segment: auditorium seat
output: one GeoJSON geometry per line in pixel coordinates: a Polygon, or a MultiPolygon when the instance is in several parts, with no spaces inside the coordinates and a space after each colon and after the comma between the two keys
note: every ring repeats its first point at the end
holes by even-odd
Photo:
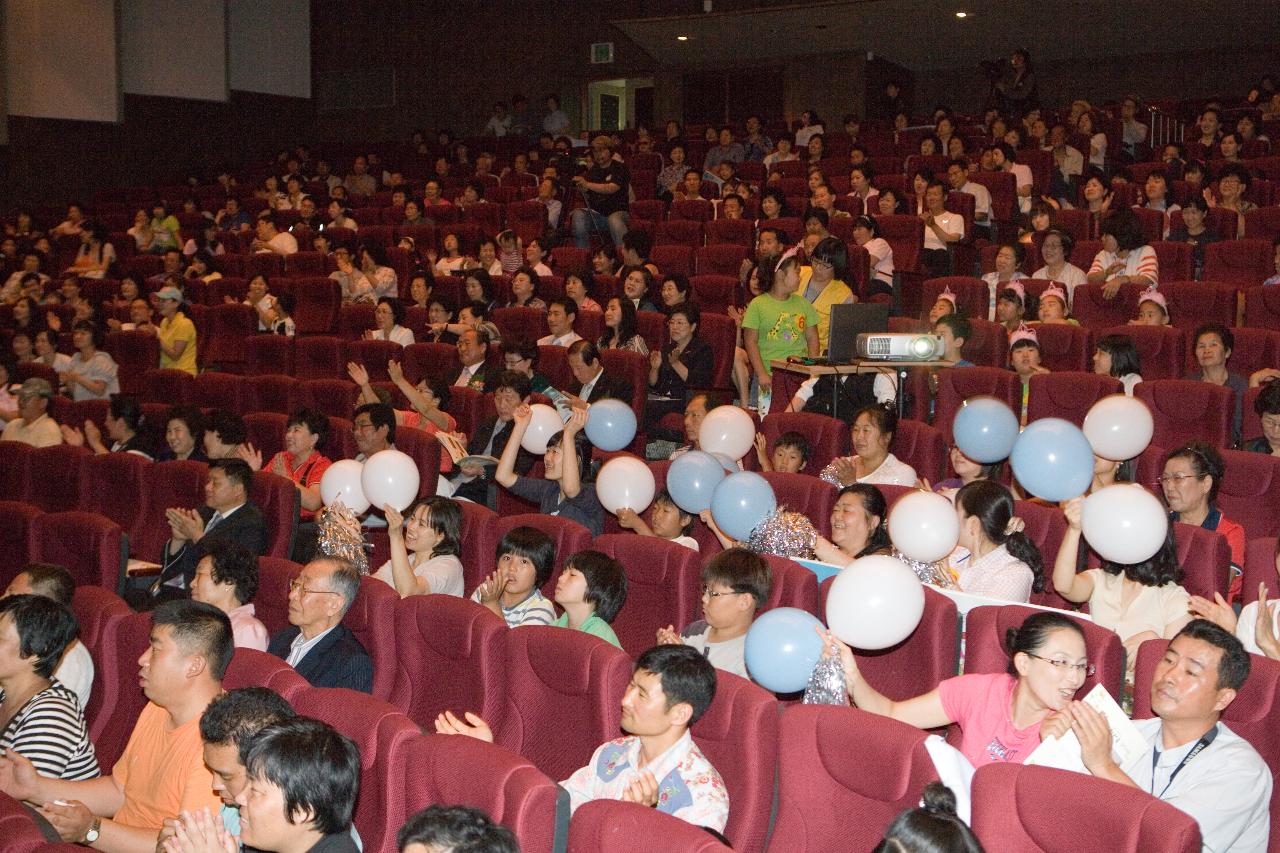
{"type": "Polygon", "coordinates": [[[1246,545],[1246,552],[1240,600],[1244,605],[1257,600],[1259,583],[1267,583],[1269,601],[1273,598],[1276,587],[1276,577],[1277,573],[1275,556],[1277,547],[1277,537],[1262,537],[1249,540],[1246,545]]]}
{"type": "Polygon", "coordinates": [[[970,318],[971,334],[962,347],[961,353],[963,358],[980,367],[1005,369],[1008,365],[1008,334],[1002,325],[979,317],[970,318]]]}
{"type": "Polygon", "coordinates": [[[242,303],[226,303],[210,306],[205,321],[205,332],[199,354],[204,369],[242,371],[245,363],[243,341],[258,333],[258,316],[253,308],[242,303]]]}
{"type": "Polygon", "coordinates": [[[848,423],[825,415],[805,412],[793,413],[769,413],[761,422],[760,430],[765,436],[768,450],[771,455],[778,437],[785,432],[793,431],[800,432],[808,439],[810,448],[809,458],[802,473],[817,476],[834,458],[848,455],[850,444],[850,431],[848,423]]]}
{"type": "MultiPolygon", "coordinates": [[[[397,643],[394,627],[394,607],[399,597],[393,588],[382,581],[369,576],[362,576],[359,593],[341,621],[359,640],[371,657],[374,669],[373,686],[373,696],[383,700],[389,699],[395,679],[397,643]]],[[[376,571],[378,567],[370,565],[370,571],[376,571]]]]}
{"type": "Polygon", "coordinates": [[[316,335],[309,337],[300,337],[295,339],[294,350],[294,374],[298,380],[334,379],[346,376],[346,371],[341,338],[329,335],[316,335]]]}
{"type": "Polygon", "coordinates": [[[266,652],[248,648],[237,648],[222,680],[223,690],[232,690],[245,687],[266,687],[281,695],[286,701],[293,702],[309,687],[308,682],[281,658],[266,652]]]}
{"type": "MultiPolygon", "coordinates": [[[[1280,288],[1273,287],[1251,286],[1244,291],[1245,304],[1244,325],[1255,328],[1276,329],[1280,328],[1280,288]]],[[[1260,286],[1260,281],[1254,284],[1260,286]]]]}
{"type": "Polygon", "coordinates": [[[1063,418],[1081,427],[1091,407],[1104,397],[1123,392],[1123,386],[1117,378],[1084,372],[1055,372],[1046,374],[1039,374],[1031,376],[1028,403],[1028,422],[1045,417],[1063,418]]]}
{"type": "Polygon", "coordinates": [[[30,561],[58,564],[67,567],[78,584],[90,584],[114,591],[120,587],[128,554],[127,534],[119,525],[104,516],[89,512],[71,510],[58,512],[47,512],[33,519],[28,527],[28,552],[30,561]]]}
{"type": "Polygon", "coordinates": [[[921,729],[851,707],[824,705],[792,705],[782,714],[779,741],[786,744],[779,757],[779,776],[776,817],[768,846],[769,853],[815,853],[832,850],[871,850],[880,842],[885,828],[901,811],[918,806],[925,785],[939,778],[923,742],[929,734],[921,729]]]}
{"type": "Polygon", "coordinates": [[[1203,440],[1216,447],[1228,447],[1232,440],[1233,393],[1230,388],[1200,381],[1179,379],[1145,379],[1134,388],[1134,396],[1147,404],[1153,415],[1155,428],[1151,443],[1161,447],[1174,448],[1190,440],[1203,440]]]}
{"type": "Polygon", "coordinates": [[[296,401],[299,406],[309,408],[331,416],[344,418],[351,417],[358,403],[360,388],[344,376],[344,378],[314,378],[301,381],[296,385],[296,401]]]}
{"type": "Polygon", "coordinates": [[[662,839],[663,849],[683,853],[721,853],[733,849],[725,846],[703,829],[657,810],[632,803],[606,799],[587,802],[575,812],[569,826],[567,853],[631,853],[642,839],[662,839]]]}
{"type": "Polygon", "coordinates": [[[159,345],[155,336],[146,332],[127,330],[107,332],[104,348],[118,365],[118,377],[122,393],[136,395],[142,390],[146,381],[145,373],[159,363],[159,345]]]}
{"type": "Polygon", "coordinates": [[[956,297],[957,309],[962,316],[973,318],[987,318],[989,314],[989,298],[990,288],[986,281],[972,276],[956,275],[926,279],[923,284],[921,304],[925,317],[942,292],[949,289],[956,297]]]}
{"type": "Polygon", "coordinates": [[[1046,581],[1044,591],[1031,593],[1031,603],[1066,610],[1077,610],[1079,606],[1059,596],[1053,588],[1051,577],[1053,565],[1066,531],[1065,517],[1057,506],[1047,506],[1035,500],[1017,500],[1014,506],[1014,514],[1024,521],[1024,532],[1032,541],[1040,552],[1044,561],[1046,581]]]}
{"type": "Polygon", "coordinates": [[[441,455],[447,453],[434,435],[420,429],[404,426],[397,426],[395,447],[412,458],[420,474],[418,498],[434,497],[438,483],[438,473],[440,469],[441,455]]]}
{"type": "Polygon", "coordinates": [[[1212,243],[1205,246],[1202,280],[1227,282],[1242,289],[1257,286],[1274,273],[1273,250],[1270,240],[1259,239],[1236,239],[1212,243]]]}
{"type": "Polygon", "coordinates": [[[777,607],[788,607],[800,609],[810,613],[825,621],[824,613],[819,604],[819,587],[816,575],[812,571],[785,557],[765,553],[763,555],[770,568],[772,582],[768,599],[758,609],[759,614],[777,607]]]}
{"type": "Polygon", "coordinates": [[[11,441],[0,441],[0,493],[9,499],[20,499],[25,496],[27,459],[37,449],[25,442],[11,441]]]}
{"type": "MultiPolygon", "coordinates": [[[[234,412],[246,411],[244,398],[245,378],[237,374],[206,370],[194,379],[192,390],[191,404],[204,409],[218,409],[234,412]]],[[[241,347],[245,342],[243,338],[235,341],[237,348],[241,347]]]]}
{"type": "Polygon", "coordinates": [[[975,367],[961,370],[942,370],[938,372],[938,387],[935,410],[934,427],[941,432],[944,442],[950,444],[952,440],[951,428],[955,415],[964,401],[970,397],[982,395],[993,396],[1009,405],[1016,414],[1021,410],[1021,385],[1017,375],[1011,371],[990,367],[975,367]]]}
{"type": "MultiPolygon", "coordinates": [[[[34,819],[32,811],[25,804],[0,793],[0,838],[4,839],[6,853],[35,853],[46,846],[44,835],[34,819]]],[[[700,831],[689,827],[693,831],[700,831]]]]}
{"type": "MultiPolygon", "coordinates": [[[[247,376],[244,381],[244,392],[245,408],[240,411],[246,417],[253,414],[266,413],[291,414],[297,407],[294,401],[294,394],[299,382],[292,376],[279,373],[265,373],[247,376]]],[[[278,365],[282,370],[284,365],[278,365]]]]}
{"type": "Polygon", "coordinates": [[[161,403],[169,406],[182,405],[191,403],[194,383],[194,376],[184,371],[173,369],[151,369],[144,372],[138,400],[143,403],[161,403]]]}
{"type": "Polygon", "coordinates": [[[1171,326],[1121,325],[1100,330],[1095,333],[1096,339],[1106,335],[1124,335],[1132,340],[1139,354],[1144,380],[1178,379],[1183,376],[1186,344],[1183,331],[1171,326]]]}
{"type": "Polygon", "coordinates": [[[250,379],[259,378],[264,374],[279,374],[292,375],[294,371],[294,356],[295,338],[271,334],[256,334],[244,341],[245,355],[245,373],[250,379]]]}
{"type": "MultiPolygon", "coordinates": [[[[456,347],[450,344],[420,342],[405,348],[402,364],[407,379],[416,383],[426,377],[451,383],[461,369],[456,347]]],[[[460,389],[451,389],[451,393],[455,393],[460,389]]]]}
{"type": "Polygon", "coordinates": [[[1220,451],[1225,463],[1225,472],[1218,489],[1217,504],[1226,516],[1244,527],[1246,540],[1280,535],[1280,471],[1280,459],[1271,455],[1224,449],[1220,451]]]}
{"type": "Polygon", "coordinates": [[[1235,324],[1239,287],[1228,282],[1177,280],[1161,280],[1160,292],[1167,297],[1169,318],[1172,325],[1189,332],[1204,323],[1217,322],[1229,328],[1235,324]]]}
{"type": "Polygon", "coordinates": [[[293,703],[298,714],[319,719],[353,740],[359,749],[361,765],[359,797],[353,819],[366,851],[387,851],[395,849],[395,835],[404,818],[406,757],[408,744],[420,734],[410,719],[389,703],[353,690],[310,687],[300,692],[293,703]]]}
{"type": "Polygon", "coordinates": [[[683,545],[652,536],[641,536],[629,532],[596,536],[590,547],[616,559],[622,564],[627,581],[626,602],[611,624],[624,650],[634,657],[653,646],[658,629],[673,626],[678,631],[695,619],[698,613],[701,587],[699,554],[683,545]]]}
{"type": "Polygon", "coordinates": [[[947,464],[948,444],[941,430],[920,421],[903,419],[898,422],[897,430],[892,439],[890,450],[896,458],[912,466],[919,477],[927,479],[931,482],[937,482],[944,478],[947,464]]]}
{"type": "Polygon", "coordinates": [[[0,586],[7,586],[12,579],[29,560],[29,535],[32,522],[43,514],[38,507],[21,501],[0,500],[0,586]]]}
{"type": "Polygon", "coordinates": [[[695,270],[698,276],[713,275],[732,279],[736,283],[740,274],[743,261],[747,259],[750,251],[746,245],[734,242],[713,243],[697,249],[695,253],[695,270]]]}
{"type": "Polygon", "coordinates": [[[301,506],[299,491],[291,480],[265,470],[254,472],[249,498],[262,512],[268,527],[268,543],[267,554],[274,557],[288,559],[292,552],[301,506]]]}
{"type": "Polygon", "coordinates": [[[1198,526],[1178,522],[1173,525],[1179,563],[1183,569],[1184,575],[1182,585],[1189,593],[1213,600],[1214,591],[1226,595],[1230,576],[1231,552],[1226,536],[1217,532],[1204,529],[1198,526]]]}
{"type": "Polygon", "coordinates": [[[94,744],[99,766],[103,768],[111,768],[123,751],[139,715],[147,702],[139,683],[140,659],[150,644],[151,613],[126,614],[104,632],[101,655],[95,655],[95,682],[100,682],[103,688],[101,705],[89,728],[89,735],[94,744]]]}
{"type": "Polygon", "coordinates": [[[259,587],[253,602],[256,616],[266,627],[271,636],[289,626],[288,613],[289,585],[303,567],[298,563],[268,555],[258,558],[259,587]]]}
{"type": "Polygon", "coordinates": [[[551,630],[538,626],[523,626],[507,631],[506,685],[506,705],[495,742],[520,754],[553,779],[562,780],[587,763],[597,746],[619,736],[620,703],[634,668],[627,654],[597,637],[571,630],[551,630]]]}
{"type": "Polygon", "coordinates": [[[813,475],[772,472],[763,472],[762,476],[768,481],[774,492],[778,507],[800,513],[810,520],[821,535],[830,537],[830,518],[837,496],[837,488],[813,475]]]}
{"type": "Polygon", "coordinates": [[[1086,327],[1067,324],[1047,324],[1038,322],[1031,325],[1037,336],[1042,358],[1042,364],[1051,371],[1091,371],[1091,358],[1093,351],[1090,332],[1086,327]]]}
{"type": "Polygon", "coordinates": [[[1194,818],[1144,791],[1081,773],[1046,767],[997,762],[979,768],[972,781],[972,829],[987,849],[1021,853],[1039,853],[1046,850],[1093,849],[1130,853],[1158,850],[1170,853],[1195,853],[1201,849],[1200,830],[1194,818]]]}
{"type": "Polygon", "coordinates": [[[89,449],[66,444],[59,444],[35,449],[25,456],[25,489],[15,495],[47,512],[58,512],[77,508],[80,494],[81,466],[92,454],[89,449]]]}
{"type": "MultiPolygon", "coordinates": [[[[113,641],[119,621],[133,613],[125,601],[114,593],[98,586],[89,584],[77,586],[74,592],[71,606],[79,627],[78,640],[84,644],[95,664],[95,674],[88,703],[84,709],[87,723],[92,727],[105,702],[111,702],[115,697],[118,685],[103,675],[103,665],[114,666],[115,660],[113,641]],[[103,664],[103,656],[110,656],[113,660],[103,664]]],[[[15,571],[21,568],[19,564],[14,566],[15,571]]],[[[1,578],[7,585],[9,578],[1,578]]]]}
{"type": "Polygon", "coordinates": [[[137,517],[133,528],[129,530],[130,554],[134,557],[154,563],[162,563],[163,549],[170,535],[165,513],[168,508],[197,508],[205,504],[204,487],[207,476],[207,463],[188,460],[177,460],[151,464],[146,472],[145,491],[146,498],[145,508],[137,517]]]}
{"type": "Polygon", "coordinates": [[[531,307],[504,307],[494,309],[490,318],[500,331],[504,340],[518,339],[535,341],[546,334],[545,310],[531,307]]]}
{"type": "Polygon", "coordinates": [[[403,362],[404,356],[404,347],[395,341],[351,339],[346,342],[346,357],[348,361],[353,361],[363,365],[368,373],[370,380],[376,382],[389,381],[387,365],[389,361],[403,362]]]}
{"type": "MultiPolygon", "coordinates": [[[[919,626],[902,642],[883,650],[855,650],[859,668],[872,686],[893,700],[903,700],[931,692],[942,680],[955,676],[959,662],[958,641],[958,610],[953,600],[925,586],[925,607],[919,626]]],[[[820,589],[820,618],[825,619],[827,597],[835,576],[823,580],[820,589]]]]}
{"type": "Polygon", "coordinates": [[[1104,289],[1102,285],[1083,284],[1075,288],[1072,300],[1072,315],[1083,326],[1095,331],[1095,338],[1107,333],[1101,330],[1116,331],[1127,334],[1127,330],[1135,327],[1127,327],[1123,330],[1116,330],[1111,327],[1123,326],[1136,316],[1138,294],[1143,290],[1138,286],[1122,286],[1118,294],[1109,299],[1103,295],[1104,289]]]}
{"type": "MultiPolygon", "coordinates": [[[[426,734],[411,739],[404,746],[404,812],[406,817],[430,805],[468,806],[482,810],[493,821],[506,827],[515,834],[521,850],[527,853],[554,853],[558,837],[561,844],[569,815],[568,796],[556,783],[526,759],[504,748],[469,737],[426,734]]],[[[647,813],[657,813],[652,809],[635,807],[647,813]]],[[[689,826],[690,831],[706,834],[689,826]]]]}
{"type": "Polygon", "coordinates": [[[505,706],[507,688],[505,675],[507,627],[501,618],[479,604],[452,595],[407,596],[394,605],[395,635],[402,648],[413,648],[413,654],[398,654],[391,701],[427,731],[432,731],[435,718],[448,709],[460,717],[470,710],[497,727],[505,706]]]}
{"type": "MultiPolygon", "coordinates": [[[[493,543],[495,547],[507,533],[516,527],[523,526],[533,527],[547,534],[555,544],[555,563],[552,573],[541,589],[548,599],[552,598],[556,581],[568,558],[575,553],[592,547],[592,538],[589,530],[576,522],[568,519],[535,512],[510,515],[501,514],[493,528],[493,543]]],[[[495,567],[493,552],[489,551],[482,578],[492,572],[495,567]]]]}
{"type": "MultiPolygon", "coordinates": [[[[624,401],[630,404],[637,417],[638,422],[643,424],[648,384],[649,359],[635,352],[618,349],[609,349],[600,351],[600,361],[602,368],[612,376],[621,378],[630,383],[633,390],[632,399],[624,401]]],[[[650,342],[650,350],[659,349],[650,342]]],[[[663,315],[662,323],[665,330],[665,319],[663,315]]],[[[661,339],[665,341],[665,333],[661,339]]],[[[639,312],[643,314],[652,312],[639,312]]]]}
{"type": "Polygon", "coordinates": [[[754,245],[754,229],[751,221],[743,219],[737,220],[715,219],[704,222],[704,229],[708,246],[717,245],[738,245],[748,249],[754,245]]]}
{"type": "MultiPolygon", "coordinates": [[[[326,277],[301,277],[293,279],[294,298],[296,306],[292,316],[295,322],[297,334],[301,336],[330,335],[335,330],[339,311],[342,302],[340,285],[337,281],[326,277]]],[[[304,339],[299,337],[298,344],[304,339]]]]}
{"type": "MultiPolygon", "coordinates": [[[[980,606],[969,610],[966,619],[966,640],[963,673],[1005,673],[1009,664],[1009,655],[1005,646],[1007,629],[1019,627],[1028,616],[1040,611],[1022,604],[980,606]]],[[[1084,631],[1088,662],[1096,667],[1096,673],[1086,678],[1075,696],[1081,699],[1099,682],[1119,701],[1122,695],[1124,672],[1124,652],[1120,639],[1113,631],[1101,627],[1088,620],[1071,617],[1084,631]]]]}

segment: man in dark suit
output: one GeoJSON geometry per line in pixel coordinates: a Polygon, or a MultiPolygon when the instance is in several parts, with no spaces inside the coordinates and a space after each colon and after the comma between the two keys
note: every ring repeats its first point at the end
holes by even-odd
{"type": "Polygon", "coordinates": [[[360,575],[349,561],[333,557],[318,557],[306,565],[290,585],[288,615],[291,626],[280,631],[271,640],[267,651],[285,660],[313,686],[346,688],[371,693],[373,680],[373,663],[366,650],[352,632],[341,621],[354,601],[360,586],[360,575]]]}
{"type": "Polygon", "coordinates": [[[570,402],[575,407],[584,406],[602,399],[618,399],[630,406],[634,390],[631,382],[624,378],[606,374],[600,359],[599,351],[595,343],[585,340],[575,341],[569,348],[566,361],[579,386],[570,402]]]}
{"type": "Polygon", "coordinates": [[[493,379],[494,369],[488,362],[489,335],[482,329],[468,329],[460,334],[456,345],[461,367],[460,371],[450,385],[467,387],[487,393],[493,390],[493,379]]]}
{"type": "MultiPolygon", "coordinates": [[[[475,428],[468,446],[468,454],[500,457],[512,433],[513,413],[520,404],[526,401],[531,391],[531,381],[525,374],[504,369],[496,374],[493,396],[496,415],[483,421],[475,428]]],[[[493,506],[496,500],[492,477],[495,468],[491,465],[468,464],[460,466],[452,481],[454,488],[453,497],[493,506]]],[[[527,474],[537,460],[535,456],[522,448],[518,452],[515,468],[518,474],[527,474]]]]}
{"type": "Polygon", "coordinates": [[[261,510],[249,500],[253,472],[242,459],[217,459],[209,464],[205,488],[206,504],[196,509],[170,508],[165,511],[172,535],[165,547],[162,574],[149,590],[149,601],[134,601],[145,606],[176,598],[186,598],[199,561],[222,543],[235,542],[257,556],[265,555],[268,545],[268,527],[261,510]]]}

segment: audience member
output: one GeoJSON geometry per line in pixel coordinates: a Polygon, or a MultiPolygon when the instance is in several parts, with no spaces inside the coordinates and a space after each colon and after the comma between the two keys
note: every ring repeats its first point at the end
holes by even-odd
{"type": "Polygon", "coordinates": [[[212,605],[227,614],[231,623],[235,646],[266,651],[269,639],[267,628],[256,617],[253,602],[258,586],[258,557],[237,542],[224,540],[217,543],[199,561],[190,587],[192,600],[212,605]]]}
{"type": "Polygon", "coordinates": [[[1225,463],[1217,449],[1202,441],[1190,441],[1173,450],[1166,456],[1159,481],[1169,512],[1170,521],[1199,526],[1206,530],[1215,531],[1225,537],[1230,548],[1232,568],[1228,600],[1233,601],[1240,591],[1245,549],[1245,531],[1241,525],[1227,518],[1217,506],[1217,496],[1225,471],[1225,463]]]}
{"type": "Polygon", "coordinates": [[[471,600],[481,604],[503,619],[512,628],[524,625],[552,625],[556,618],[554,608],[542,593],[541,588],[550,578],[555,563],[555,545],[547,534],[533,527],[519,526],[507,532],[496,547],[495,558],[496,570],[471,594],[471,600]]]}
{"type": "Polygon", "coordinates": [[[623,567],[617,560],[598,551],[585,550],[569,557],[555,585],[554,599],[565,611],[551,625],[580,631],[596,636],[619,648],[621,644],[610,625],[625,603],[628,583],[623,567]]]}
{"type": "Polygon", "coordinates": [[[52,386],[45,378],[32,377],[25,380],[17,391],[18,416],[8,421],[0,435],[0,440],[24,443],[38,448],[61,444],[64,439],[59,426],[47,412],[53,393],[52,386]]]}
{"type": "Polygon", "coordinates": [[[494,475],[495,481],[519,497],[538,503],[540,512],[576,521],[597,536],[603,533],[603,509],[595,492],[594,484],[587,482],[591,467],[591,446],[583,430],[587,420],[587,410],[574,408],[562,431],[549,437],[543,457],[544,471],[542,480],[516,474],[517,452],[532,418],[532,411],[527,404],[521,404],[513,413],[514,421],[511,438],[506,444],[494,475]]]}
{"type": "Polygon", "coordinates": [[[457,502],[446,497],[420,498],[409,505],[402,514],[389,505],[384,507],[390,542],[390,559],[371,576],[388,583],[401,596],[438,594],[460,596],[464,595],[463,568],[460,560],[462,511],[457,502]]]}
{"type": "Polygon", "coordinates": [[[655,537],[674,542],[696,551],[700,549],[699,543],[691,535],[696,516],[680,508],[665,489],[655,496],[651,505],[649,522],[647,522],[631,508],[619,508],[616,513],[619,525],[625,529],[630,529],[642,536],[655,537]]]}
{"type": "Polygon", "coordinates": [[[818,560],[843,567],[861,557],[888,553],[892,550],[887,527],[888,517],[887,504],[882,492],[875,486],[863,483],[855,483],[840,489],[830,515],[831,540],[818,535],[814,545],[814,555],[818,560]]]}
{"type": "Polygon", "coordinates": [[[360,641],[341,621],[354,602],[360,587],[360,576],[351,563],[341,558],[321,556],[306,564],[289,586],[288,611],[290,627],[283,629],[272,638],[267,650],[272,654],[283,659],[313,686],[348,688],[367,693],[372,691],[373,663],[360,641]]]}
{"type": "MultiPolygon", "coordinates": [[[[4,590],[4,596],[25,595],[38,595],[52,600],[66,608],[71,609],[76,585],[71,573],[63,566],[49,563],[27,563],[4,590]]],[[[73,639],[66,648],[53,673],[54,678],[76,694],[81,708],[87,708],[95,675],[95,667],[93,659],[85,645],[78,639],[73,639]]]]}
{"type": "Polygon", "coordinates": [[[683,644],[695,649],[716,667],[744,678],[749,678],[745,660],[746,636],[757,613],[768,599],[772,581],[769,565],[759,554],[740,547],[730,547],[715,556],[703,566],[701,573],[703,619],[693,622],[678,633],[672,625],[657,631],[657,641],[660,645],[683,644]]]}
{"type": "Polygon", "coordinates": [[[463,806],[432,805],[412,815],[400,829],[397,836],[397,853],[519,853],[519,844],[514,834],[506,827],[493,821],[479,809],[463,806]]]}
{"type": "Polygon", "coordinates": [[[899,485],[914,486],[917,480],[916,472],[911,466],[897,459],[889,450],[898,427],[898,418],[895,410],[878,404],[865,405],[853,419],[850,433],[854,456],[836,458],[824,468],[820,475],[822,479],[840,488],[857,482],[884,485],[899,485]]]}

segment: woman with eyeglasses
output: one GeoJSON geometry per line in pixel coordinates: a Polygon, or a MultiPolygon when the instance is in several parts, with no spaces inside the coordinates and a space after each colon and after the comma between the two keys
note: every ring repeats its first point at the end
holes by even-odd
{"type": "Polygon", "coordinates": [[[1169,510],[1170,521],[1200,526],[1204,529],[1220,533],[1226,537],[1231,552],[1232,578],[1227,600],[1233,601],[1241,589],[1240,573],[1244,564],[1245,534],[1243,526],[1228,519],[1216,505],[1216,498],[1225,469],[1224,461],[1216,448],[1202,441],[1191,441],[1172,451],[1166,456],[1159,482],[1169,510]]]}
{"type": "Polygon", "coordinates": [[[1100,567],[1078,572],[1082,538],[1082,513],[1084,498],[1074,498],[1064,504],[1063,511],[1067,521],[1067,529],[1058,552],[1053,571],[1053,585],[1058,594],[1069,601],[1077,603],[1087,602],[1094,622],[1115,632],[1125,646],[1127,666],[1126,677],[1131,680],[1139,646],[1147,639],[1172,639],[1191,618],[1187,608],[1191,597],[1180,584],[1183,576],[1178,560],[1173,530],[1170,526],[1163,545],[1150,559],[1134,564],[1119,564],[1103,559],[1100,567]]]}
{"type": "Polygon", "coordinates": [[[959,749],[976,768],[995,762],[1023,763],[1044,737],[1061,735],[1070,728],[1071,717],[1063,713],[1095,668],[1088,662],[1084,633],[1076,621],[1065,615],[1042,610],[1026,618],[1020,627],[1008,629],[1004,643],[1010,659],[1006,673],[971,673],[947,679],[929,693],[897,702],[878,692],[861,674],[852,650],[829,631],[816,628],[824,640],[824,658],[840,656],[849,697],[857,708],[924,729],[933,729],[956,723],[961,733],[959,749]]]}

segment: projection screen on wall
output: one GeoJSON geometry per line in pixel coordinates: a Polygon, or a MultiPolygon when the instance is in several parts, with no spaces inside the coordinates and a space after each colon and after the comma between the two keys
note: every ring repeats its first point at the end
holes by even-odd
{"type": "Polygon", "coordinates": [[[118,59],[114,0],[4,0],[5,26],[5,70],[8,114],[44,118],[115,122],[120,118],[118,59]]]}

